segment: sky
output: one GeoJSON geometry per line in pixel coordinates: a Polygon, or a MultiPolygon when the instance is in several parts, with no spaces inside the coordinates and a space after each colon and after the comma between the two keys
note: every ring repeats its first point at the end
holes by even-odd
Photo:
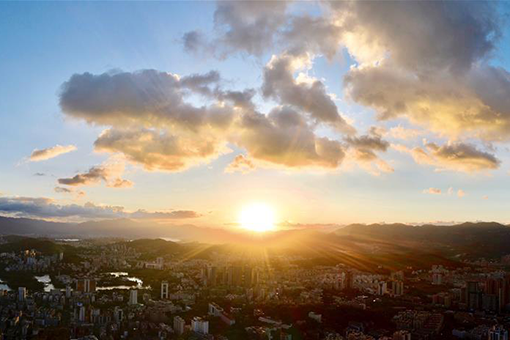
{"type": "Polygon", "coordinates": [[[510,151],[510,44],[507,3],[492,2],[389,2],[350,1],[340,2],[244,2],[4,2],[0,4],[0,211],[1,215],[71,221],[118,218],[151,219],[167,223],[222,227],[235,223],[244,207],[257,202],[272,207],[277,221],[288,226],[389,222],[489,221],[510,222],[510,151]]]}

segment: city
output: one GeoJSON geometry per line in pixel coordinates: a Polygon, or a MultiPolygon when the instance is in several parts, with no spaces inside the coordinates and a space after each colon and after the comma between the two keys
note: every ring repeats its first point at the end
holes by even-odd
{"type": "MultiPolygon", "coordinates": [[[[385,257],[386,251],[380,252],[381,261],[365,262],[362,253],[357,254],[358,264],[346,258],[330,258],[282,249],[266,249],[264,254],[228,245],[205,245],[197,243],[177,243],[160,239],[144,239],[125,241],[118,239],[45,239],[16,236],[4,236],[0,245],[1,317],[0,329],[4,338],[75,339],[359,339],[507,339],[510,322],[510,254],[488,259],[464,256],[455,261],[440,257],[424,259],[420,264],[411,266],[412,260],[402,260],[397,267],[385,257]]],[[[497,226],[468,226],[464,228],[485,228],[490,231],[497,226]]],[[[509,227],[499,226],[506,234],[509,227]]]]}
{"type": "Polygon", "coordinates": [[[0,340],[510,340],[510,0],[165,0],[23,1],[0,1],[0,340]]]}

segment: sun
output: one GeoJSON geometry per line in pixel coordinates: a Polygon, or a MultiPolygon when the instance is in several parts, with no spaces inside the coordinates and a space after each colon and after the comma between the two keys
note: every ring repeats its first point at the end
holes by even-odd
{"type": "Polygon", "coordinates": [[[239,215],[239,223],[244,229],[256,232],[263,232],[270,231],[274,229],[274,212],[272,208],[265,204],[255,203],[244,207],[241,211],[239,215]]]}

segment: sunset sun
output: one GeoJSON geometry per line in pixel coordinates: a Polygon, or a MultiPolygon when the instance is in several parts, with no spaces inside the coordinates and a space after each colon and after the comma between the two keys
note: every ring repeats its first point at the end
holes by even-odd
{"type": "Polygon", "coordinates": [[[242,209],[239,215],[239,223],[241,227],[247,230],[258,232],[264,232],[269,231],[274,229],[274,213],[273,209],[269,206],[264,204],[257,203],[246,206],[242,209]]]}

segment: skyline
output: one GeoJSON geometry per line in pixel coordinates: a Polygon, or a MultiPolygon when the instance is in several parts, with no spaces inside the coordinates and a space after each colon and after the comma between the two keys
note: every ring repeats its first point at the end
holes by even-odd
{"type": "Polygon", "coordinates": [[[380,6],[373,2],[311,3],[267,2],[264,7],[239,2],[197,3],[1,3],[0,33],[4,47],[0,53],[0,116],[1,120],[0,215],[71,221],[120,218],[162,221],[172,224],[224,227],[237,223],[244,208],[257,202],[272,207],[275,222],[304,225],[391,222],[419,223],[441,221],[507,221],[510,178],[508,139],[510,135],[510,50],[506,3],[478,2],[446,3],[438,2],[391,3],[380,6]]]}

